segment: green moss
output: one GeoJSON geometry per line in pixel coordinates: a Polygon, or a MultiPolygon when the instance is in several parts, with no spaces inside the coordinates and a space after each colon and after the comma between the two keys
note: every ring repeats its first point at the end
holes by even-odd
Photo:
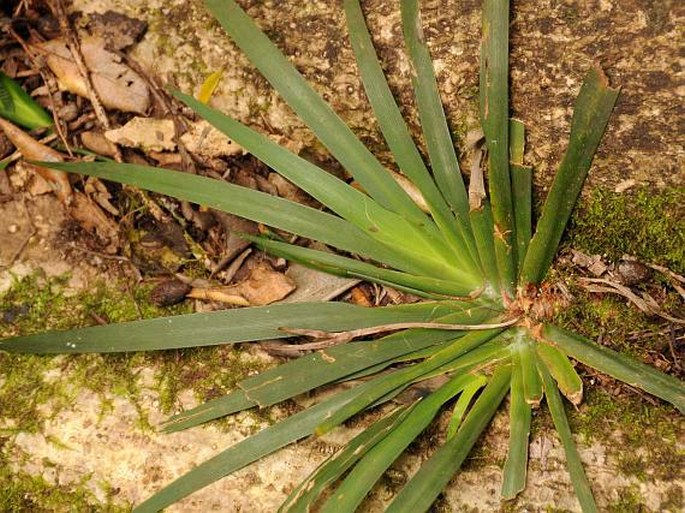
{"type": "Polygon", "coordinates": [[[606,510],[609,513],[650,513],[651,510],[642,503],[640,499],[640,494],[636,487],[627,487],[616,491],[619,498],[607,505],[606,510]]]}
{"type": "MultiPolygon", "coordinates": [[[[95,392],[100,400],[100,419],[113,410],[115,397],[121,397],[132,403],[138,412],[138,429],[153,430],[147,421],[148,415],[142,406],[141,395],[143,390],[139,374],[143,368],[156,369],[156,377],[150,385],[159,393],[163,408],[168,411],[178,406],[178,392],[190,388],[203,400],[226,393],[246,374],[264,367],[264,360],[234,347],[216,347],[152,353],[125,354],[50,356],[22,355],[0,353],[0,436],[1,458],[12,456],[13,462],[21,451],[12,441],[18,432],[40,434],[48,416],[53,417],[72,407],[83,389],[95,392]]],[[[69,277],[48,278],[38,273],[15,281],[10,290],[0,297],[0,338],[52,329],[67,329],[104,322],[119,322],[187,312],[191,309],[188,304],[170,308],[159,308],[148,302],[149,286],[130,286],[124,282],[111,284],[100,282],[83,291],[69,294],[65,287],[69,277]]],[[[40,477],[13,471],[4,461],[0,461],[0,511],[121,511],[109,503],[99,503],[82,483],[61,487],[47,483],[40,477]]],[[[116,491],[109,483],[100,483],[101,488],[116,491]]],[[[63,445],[61,440],[49,440],[52,444],[63,445]]]]}
{"type": "Polygon", "coordinates": [[[89,476],[83,476],[81,480],[67,485],[57,485],[48,482],[41,476],[12,471],[6,450],[7,439],[0,437],[0,511],[7,512],[53,513],[66,512],[85,512],[98,511],[110,513],[126,512],[130,511],[131,507],[118,505],[112,501],[117,491],[110,487],[103,487],[106,497],[104,503],[93,495],[86,485],[89,476]]]}
{"type": "Polygon", "coordinates": [[[599,440],[616,460],[618,469],[624,475],[632,475],[644,481],[655,480],[671,480],[685,468],[685,454],[678,444],[678,438],[684,426],[680,415],[671,407],[650,404],[640,397],[623,395],[616,397],[604,387],[589,387],[584,403],[577,412],[569,412],[569,420],[573,431],[582,435],[588,440],[599,440]]]}
{"type": "Polygon", "coordinates": [[[685,188],[662,189],[657,191],[652,187],[642,187],[623,193],[616,193],[600,188],[593,190],[587,199],[582,201],[573,218],[570,227],[568,242],[572,247],[591,254],[605,254],[610,261],[615,261],[625,254],[630,254],[646,261],[663,265],[678,273],[685,273],[685,188]]]}

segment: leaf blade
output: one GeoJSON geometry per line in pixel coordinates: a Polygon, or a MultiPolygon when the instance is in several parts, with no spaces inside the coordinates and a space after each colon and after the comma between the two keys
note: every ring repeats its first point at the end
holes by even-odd
{"type": "Polygon", "coordinates": [[[620,90],[610,88],[606,76],[599,68],[593,68],[586,76],[575,103],[569,143],[544,205],[535,233],[532,238],[521,271],[521,280],[525,283],[539,284],[544,278],[551,265],[563,233],[581,190],[595,154],[605,130],[620,90]]]}
{"type": "Polygon", "coordinates": [[[469,413],[458,433],[434,453],[429,460],[425,462],[419,470],[395,498],[386,511],[390,513],[415,513],[427,510],[455,473],[460,467],[471,449],[495,413],[509,388],[511,371],[509,365],[500,365],[469,413]]]}
{"type": "Polygon", "coordinates": [[[388,172],[358,139],[351,130],[309,85],[289,61],[256,25],[252,19],[242,10],[234,0],[205,0],[205,5],[231,38],[274,87],[288,104],[311,129],[339,162],[350,171],[369,194],[383,206],[397,213],[419,222],[431,222],[394,180],[388,172]]]}

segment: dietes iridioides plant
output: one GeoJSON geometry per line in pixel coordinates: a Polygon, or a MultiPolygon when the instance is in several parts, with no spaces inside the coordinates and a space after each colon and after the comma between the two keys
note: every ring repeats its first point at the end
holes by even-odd
{"type": "Polygon", "coordinates": [[[235,42],[364,191],[357,189],[278,145],[257,132],[180,92],[175,95],[237,143],[327,207],[322,211],[256,191],[199,176],[130,164],[80,162],[51,167],[130,184],[235,214],[331,246],[338,254],[262,237],[249,238],[268,252],[329,272],[391,286],[426,298],[418,303],[369,309],[344,303],[280,304],[40,334],[1,341],[0,349],[11,352],[55,353],[144,351],[293,337],[295,333],[328,333],[330,346],[241,381],[234,392],[170,418],[162,429],[173,432],[250,408],[263,408],[329,384],[355,380],[355,384],[263,430],[201,464],[138,506],[135,511],[156,511],[294,441],[325,432],[368,408],[382,406],[385,415],[325,462],[287,497],[281,511],[307,511],[314,506],[325,512],[354,512],[377,480],[441,410],[453,408],[446,439],[392,501],[390,512],[426,511],[458,469],[504,399],[509,394],[510,448],[504,469],[502,497],[513,498],[525,487],[528,443],[532,409],[546,401],[565,450],[569,471],[583,511],[597,510],[566,420],[562,396],[576,405],[582,400],[582,383],[570,358],[638,387],[685,410],[685,387],[681,381],[549,323],[550,298],[544,281],[618,95],[598,68],[588,72],[576,101],[569,144],[533,232],[531,216],[531,169],[523,164],[524,127],[508,112],[508,0],[484,0],[480,85],[481,120],[487,148],[487,194],[484,177],[475,172],[466,188],[445,118],[428,49],[421,26],[417,0],[401,0],[402,27],[430,166],[426,165],[405,124],[383,76],[358,0],[344,0],[349,35],[367,95],[398,167],[422,194],[429,213],[423,211],[233,0],[206,0],[205,4],[235,42]],[[392,402],[405,388],[437,376],[448,377],[442,386],[410,404],[392,402]],[[332,344],[350,338],[363,339],[346,344],[332,344]]]}

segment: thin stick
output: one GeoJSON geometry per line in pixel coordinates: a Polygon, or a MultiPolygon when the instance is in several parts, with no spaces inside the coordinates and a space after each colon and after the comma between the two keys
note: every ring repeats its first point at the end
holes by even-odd
{"type": "MultiPolygon", "coordinates": [[[[284,327],[278,328],[282,331],[295,335],[307,336],[318,339],[324,339],[318,342],[308,344],[314,348],[317,344],[323,344],[322,347],[340,344],[348,342],[356,338],[392,331],[407,329],[414,329],[418,328],[425,329],[450,330],[457,331],[472,331],[494,329],[508,327],[517,323],[521,317],[517,317],[499,323],[477,324],[458,324],[426,322],[415,322],[395,323],[341,332],[330,332],[318,330],[298,329],[284,327]]],[[[300,349],[304,345],[298,345],[300,349]]]]}

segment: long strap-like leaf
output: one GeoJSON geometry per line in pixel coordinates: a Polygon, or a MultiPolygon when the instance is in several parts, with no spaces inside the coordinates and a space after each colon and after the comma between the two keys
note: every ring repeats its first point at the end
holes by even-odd
{"type": "Polygon", "coordinates": [[[461,374],[448,382],[430,395],[420,400],[405,417],[400,425],[396,427],[382,440],[376,444],[360,462],[356,465],[322,508],[320,513],[334,513],[350,511],[355,511],[368,492],[387,469],[409,445],[433,420],[444,403],[452,398],[478,379],[474,375],[466,374],[461,374]]]}
{"type": "Polygon", "coordinates": [[[499,367],[469,413],[457,434],[436,451],[430,459],[426,461],[409,482],[395,498],[386,511],[390,513],[420,513],[428,510],[434,501],[460,467],[482,432],[489,423],[509,389],[511,366],[506,364],[499,367]]]}
{"type": "Polygon", "coordinates": [[[577,449],[574,443],[562,401],[558,389],[545,365],[540,363],[539,368],[544,384],[545,395],[555,427],[558,433],[565,451],[567,461],[567,465],[573,486],[580,503],[583,513],[594,513],[598,511],[590,485],[586,475],[577,449]]]}
{"type": "Polygon", "coordinates": [[[375,53],[372,40],[365,23],[359,0],[345,0],[344,4],[351,43],[357,60],[365,90],[385,139],[399,167],[418,188],[426,202],[436,223],[458,256],[460,262],[469,262],[470,258],[465,252],[465,243],[455,225],[454,216],[431,176],[411,136],[386,80],[381,66],[375,53]]]}
{"type": "Polygon", "coordinates": [[[451,281],[395,271],[350,258],[327,252],[302,247],[290,244],[258,237],[249,237],[249,239],[268,252],[305,265],[323,270],[331,273],[365,280],[395,287],[420,296],[430,297],[437,299],[438,295],[465,297],[477,292],[478,284],[473,282],[473,277],[466,275],[455,281],[451,281]]]}
{"type": "Polygon", "coordinates": [[[468,197],[442,104],[428,47],[423,34],[417,0],[403,0],[400,4],[403,30],[405,42],[412,65],[412,78],[418,110],[434,177],[439,189],[454,213],[461,241],[466,247],[471,265],[479,269],[479,260],[469,220],[469,213],[468,197]]]}
{"type": "Polygon", "coordinates": [[[428,218],[409,197],[386,170],[330,107],[310,86],[290,62],[257,26],[253,20],[232,0],[206,0],[205,4],[233,40],[274,87],[288,104],[312,130],[333,155],[355,178],[370,195],[383,206],[419,223],[430,222],[428,218]]]}
{"type": "Polygon", "coordinates": [[[325,418],[366,390],[374,382],[370,382],[336,394],[332,397],[266,428],[234,445],[208,460],[202,463],[168,485],[134,509],[134,513],[155,513],[223,477],[228,475],[289,444],[312,434],[315,427],[325,418]]]}
{"type": "Polygon", "coordinates": [[[222,181],[181,172],[144,166],[111,162],[79,162],[75,163],[47,163],[51,168],[93,176],[138,187],[210,207],[331,245],[337,248],[364,256],[402,270],[410,271],[412,267],[394,251],[372,238],[352,224],[338,217],[295,202],[222,181]]]}
{"type": "Polygon", "coordinates": [[[481,51],[480,96],[481,121],[486,141],[488,152],[489,189],[494,223],[496,258],[503,290],[512,293],[515,279],[515,265],[513,207],[509,167],[509,131],[508,74],[509,0],[485,0],[483,7],[483,38],[481,51]]]}
{"type": "Polygon", "coordinates": [[[90,327],[66,331],[54,331],[0,340],[0,350],[11,352],[51,354],[98,352],[124,352],[172,349],[253,341],[293,336],[280,329],[286,327],[335,331],[342,331],[396,322],[400,319],[422,322],[431,317],[433,311],[437,317],[443,309],[435,309],[427,303],[389,308],[366,308],[344,303],[291,303],[176,316],[90,327]]]}
{"type": "Polygon", "coordinates": [[[543,329],[542,334],[545,339],[571,357],[589,366],[624,382],[642,389],[674,405],[681,413],[685,413],[685,383],[674,377],[665,374],[632,358],[595,343],[588,339],[546,323],[543,329]]]}
{"type": "Polygon", "coordinates": [[[534,235],[530,243],[521,271],[522,284],[528,283],[537,284],[541,283],[550,267],[569,218],[576,203],[599,143],[604,132],[619,91],[609,87],[607,78],[599,68],[594,68],[586,76],[575,104],[569,144],[544,205],[543,210],[534,235]]]}

